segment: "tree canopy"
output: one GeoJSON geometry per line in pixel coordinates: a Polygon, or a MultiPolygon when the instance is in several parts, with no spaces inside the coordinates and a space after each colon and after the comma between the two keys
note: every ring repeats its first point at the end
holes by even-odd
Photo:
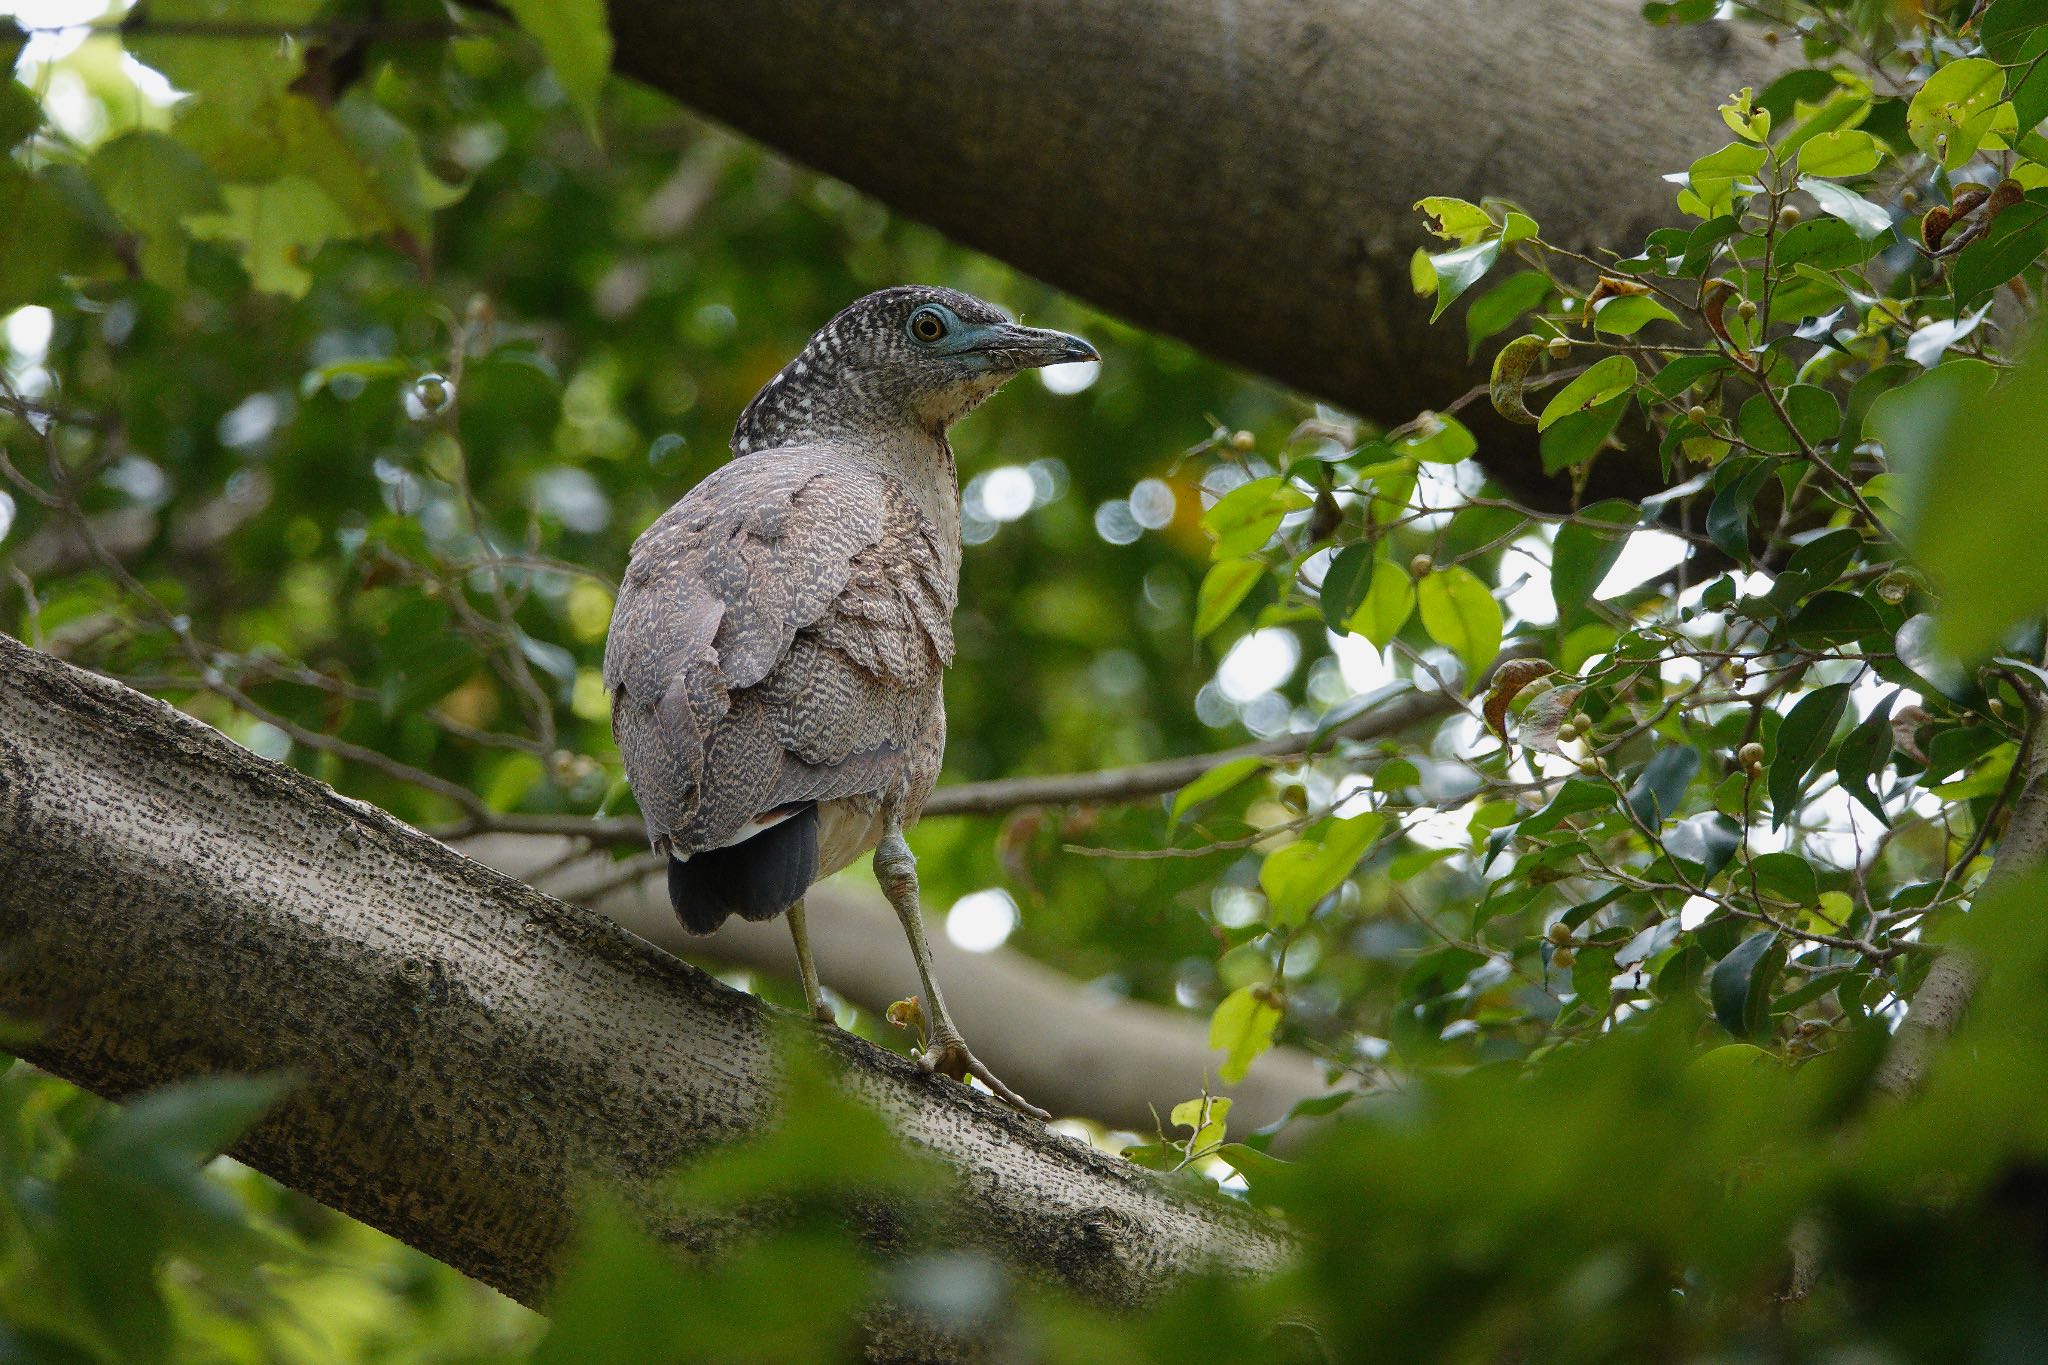
{"type": "MultiPolygon", "coordinates": [[[[33,1361],[827,1359],[912,1321],[928,1340],[1063,1359],[2032,1358],[2048,1350],[2048,1255],[2040,1236],[2048,1066],[2044,631],[2048,349],[2029,340],[2048,249],[2048,0],[1647,4],[1631,21],[1674,51],[1772,53],[1768,80],[1730,91],[1702,56],[1684,130],[1643,142],[1701,150],[1645,172],[1648,231],[1443,164],[1397,246],[1431,355],[1463,349],[1471,382],[1429,410],[1362,417],[1255,379],[1051,287],[1132,305],[1092,275],[1041,283],[919,225],[902,176],[852,186],[794,165],[611,69],[658,75],[637,6],[174,0],[111,15],[21,4],[0,106],[8,245],[0,254],[0,617],[27,646],[168,701],[253,751],[451,840],[556,837],[570,852],[520,864],[536,885],[574,858],[611,860],[575,896],[592,904],[651,875],[610,735],[600,662],[617,577],[634,536],[726,454],[733,416],[825,317],[869,288],[948,283],[1095,342],[1104,363],[1024,380],[958,429],[966,550],[941,811],[912,832],[928,901],[962,949],[1026,953],[1088,992],[1170,1008],[1210,1046],[1145,1132],[1073,1112],[1060,1125],[1178,1193],[1278,1220],[1297,1257],[1278,1274],[1216,1264],[1134,1314],[936,1232],[951,1179],[796,1044],[778,1114],[647,1188],[593,1190],[542,1317],[242,1166],[214,1160],[304,1078],[213,1075],[109,1106],[22,1062],[0,1077],[0,1356],[33,1361]],[[1313,1057],[1329,1082],[1276,1124],[1233,1117],[1233,1086],[1313,1057]],[[660,1200],[747,1231],[678,1250],[651,1232],[660,1200]]],[[[917,1011],[866,999],[841,1011],[858,1036],[901,1051],[917,1011]]],[[[0,875],[27,865],[35,829],[9,817],[9,735],[0,732],[0,875]]],[[[1448,125],[1531,116],[1480,89],[1433,90],[1448,125]]],[[[706,964],[776,1004],[801,1005],[793,982],[719,955],[706,964]]],[[[830,130],[793,108],[755,130],[811,152],[830,130]]],[[[3,1041],[60,1070],[29,1016],[3,1041]]],[[[32,895],[18,886],[0,925],[24,935],[32,895]]],[[[1294,355],[1270,372],[1353,373],[1294,355]]]]}

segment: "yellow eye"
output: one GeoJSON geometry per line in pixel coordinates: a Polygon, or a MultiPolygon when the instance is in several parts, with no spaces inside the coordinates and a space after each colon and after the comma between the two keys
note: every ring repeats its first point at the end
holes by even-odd
{"type": "Polygon", "coordinates": [[[928,343],[936,342],[946,335],[947,327],[944,321],[936,312],[929,310],[921,310],[912,316],[910,323],[910,330],[913,337],[921,342],[928,343]]]}

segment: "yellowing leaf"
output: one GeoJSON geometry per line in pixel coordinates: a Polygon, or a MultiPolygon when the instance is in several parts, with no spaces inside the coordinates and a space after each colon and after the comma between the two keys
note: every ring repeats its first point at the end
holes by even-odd
{"type": "Polygon", "coordinates": [[[1240,988],[1224,998],[1212,1014],[1208,1038],[1209,1048],[1225,1050],[1227,1055],[1217,1071],[1226,1084],[1241,1083],[1253,1061],[1271,1047],[1274,1035],[1282,1018],[1282,1012],[1273,1001],[1270,988],[1256,985],[1240,988]]]}
{"type": "Polygon", "coordinates": [[[1239,558],[1224,561],[1211,566],[1198,591],[1194,630],[1197,638],[1205,637],[1219,627],[1240,603],[1263,574],[1263,566],[1255,560],[1239,558]]]}
{"type": "Polygon", "coordinates": [[[1383,815],[1370,811],[1335,823],[1319,840],[1306,839],[1282,847],[1267,856],[1260,869],[1260,886],[1268,900],[1268,921],[1281,928],[1297,928],[1323,899],[1342,884],[1370,848],[1385,823],[1383,815]]]}

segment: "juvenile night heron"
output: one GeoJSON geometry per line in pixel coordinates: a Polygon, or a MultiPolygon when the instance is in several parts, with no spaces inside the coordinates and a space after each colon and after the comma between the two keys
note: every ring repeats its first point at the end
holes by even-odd
{"type": "Polygon", "coordinates": [[[1038,1114],[974,1057],[951,1020],[933,972],[920,911],[915,863],[901,832],[918,817],[940,770],[946,730],[941,672],[951,662],[961,549],[958,482],[946,429],[1024,369],[1098,357],[1090,344],[1067,334],[1018,326],[990,304],[950,289],[899,286],[864,297],[836,316],[746,406],[733,433],[733,460],[711,473],[636,541],[611,625],[604,666],[615,736],[655,850],[668,856],[670,901],[687,930],[708,934],[733,913],[754,921],[787,913],[804,990],[814,1017],[830,1023],[807,941],[802,900],[812,883],[872,849],[876,877],[902,922],[920,976],[931,1025],[919,1066],[961,1080],[971,1073],[1009,1103],[1038,1114]]]}

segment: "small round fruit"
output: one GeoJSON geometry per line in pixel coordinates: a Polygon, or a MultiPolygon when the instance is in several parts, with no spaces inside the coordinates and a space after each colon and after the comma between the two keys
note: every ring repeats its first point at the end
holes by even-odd
{"type": "Polygon", "coordinates": [[[1417,554],[1411,559],[1410,566],[1412,576],[1419,579],[1425,577],[1432,572],[1435,566],[1432,556],[1425,554],[1417,554]]]}
{"type": "Polygon", "coordinates": [[[1765,756],[1765,750],[1760,743],[1752,741],[1742,745],[1738,752],[1738,759],[1745,767],[1762,762],[1765,756]]]}
{"type": "Polygon", "coordinates": [[[1561,947],[1570,943],[1573,936],[1571,928],[1561,920],[1551,923],[1546,932],[1547,939],[1554,945],[1561,947]]]}
{"type": "Polygon", "coordinates": [[[1547,351],[1552,358],[1563,359],[1570,357],[1572,349],[1572,343],[1568,337],[1558,336],[1550,339],[1547,346],[1547,351]]]}
{"type": "Polygon", "coordinates": [[[1788,205],[1781,209],[1778,215],[1777,224],[1780,230],[1788,229],[1798,224],[1801,220],[1802,215],[1796,207],[1788,205]]]}
{"type": "Polygon", "coordinates": [[[1739,317],[1745,321],[1753,320],[1757,316],[1758,310],[1754,301],[1745,298],[1739,304],[1736,311],[1739,317]]]}
{"type": "Polygon", "coordinates": [[[1557,947],[1552,954],[1552,964],[1559,969],[1570,969],[1575,961],[1575,952],[1569,947],[1557,947]]]}
{"type": "Polygon", "coordinates": [[[1687,411],[1687,417],[1696,424],[1704,426],[1709,420],[1711,415],[1707,408],[1699,404],[1694,404],[1687,411]]]}

